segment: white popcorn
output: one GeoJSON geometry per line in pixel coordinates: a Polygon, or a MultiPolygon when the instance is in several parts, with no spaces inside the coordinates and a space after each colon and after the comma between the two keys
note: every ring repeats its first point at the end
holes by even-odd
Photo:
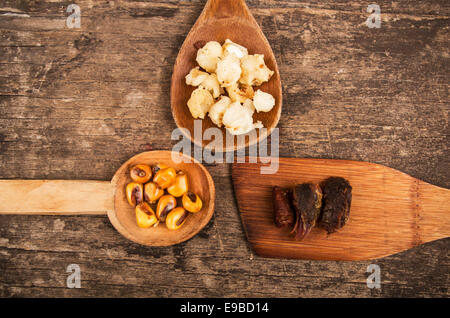
{"type": "Polygon", "coordinates": [[[240,62],[239,58],[232,54],[228,54],[220,60],[217,64],[216,74],[221,86],[226,87],[231,85],[237,82],[241,76],[241,69],[240,62]]]}
{"type": "Polygon", "coordinates": [[[254,91],[252,86],[246,85],[244,84],[234,83],[227,87],[226,88],[226,92],[227,90],[229,96],[232,100],[233,102],[238,101],[243,104],[247,99],[252,99],[254,95],[254,91]]]}
{"type": "Polygon", "coordinates": [[[254,129],[253,120],[248,111],[238,102],[233,102],[228,108],[225,113],[223,117],[223,123],[227,130],[233,135],[237,135],[244,134],[254,129]]]}
{"type": "Polygon", "coordinates": [[[221,88],[217,78],[216,74],[210,74],[199,70],[199,67],[196,67],[190,71],[190,72],[186,77],[186,84],[193,86],[200,86],[210,91],[214,98],[218,98],[223,92],[223,88],[221,88]]]}
{"type": "Polygon", "coordinates": [[[275,104],[275,100],[273,96],[260,90],[259,90],[255,93],[254,97],[254,101],[253,99],[254,106],[257,112],[269,112],[273,108],[275,104]]]}
{"type": "Polygon", "coordinates": [[[220,127],[222,126],[223,122],[222,122],[224,114],[230,105],[231,104],[231,100],[230,98],[226,96],[222,96],[221,99],[212,106],[209,111],[209,116],[214,124],[220,127]]]}
{"type": "Polygon", "coordinates": [[[200,66],[208,72],[212,73],[216,71],[217,64],[219,60],[223,53],[222,47],[219,42],[214,41],[210,41],[202,48],[198,50],[196,60],[200,66]]]}
{"type": "Polygon", "coordinates": [[[187,104],[192,115],[195,119],[199,118],[203,119],[211,107],[214,103],[214,99],[210,92],[206,88],[200,87],[194,90],[187,104]]]}
{"type": "Polygon", "coordinates": [[[254,124],[255,129],[259,129],[264,128],[264,127],[261,121],[258,121],[255,123],[254,124]]]}
{"type": "Polygon", "coordinates": [[[274,72],[269,69],[266,65],[264,61],[264,55],[257,54],[253,55],[249,55],[242,57],[241,62],[242,74],[240,79],[240,83],[252,86],[259,86],[265,82],[269,81],[274,72]]]}
{"type": "Polygon", "coordinates": [[[198,50],[196,60],[200,66],[193,68],[185,78],[186,84],[197,87],[192,93],[187,105],[193,117],[203,119],[209,113],[210,120],[218,127],[224,126],[228,132],[234,135],[246,134],[254,129],[264,128],[261,121],[253,122],[253,116],[255,112],[269,112],[275,105],[275,99],[272,95],[259,90],[255,94],[254,87],[268,81],[274,73],[265,65],[264,56],[259,54],[249,55],[246,48],[227,39],[222,47],[217,41],[210,41],[202,48],[198,50]]]}
{"type": "Polygon", "coordinates": [[[199,70],[199,69],[198,65],[197,67],[193,68],[190,72],[185,78],[186,80],[186,84],[189,85],[194,86],[198,86],[207,79],[210,75],[207,73],[199,70]]]}
{"type": "Polygon", "coordinates": [[[245,56],[248,55],[248,50],[244,47],[240,45],[235,43],[228,39],[226,39],[224,44],[223,47],[223,52],[224,56],[230,54],[234,54],[240,59],[245,56]]]}
{"type": "Polygon", "coordinates": [[[218,98],[221,94],[223,91],[223,89],[221,88],[216,74],[213,74],[209,75],[209,73],[205,80],[199,85],[210,91],[214,98],[218,98]]]}
{"type": "Polygon", "coordinates": [[[244,109],[251,115],[249,116],[253,116],[254,112],[255,112],[255,108],[252,100],[250,99],[246,99],[243,104],[244,109]]]}

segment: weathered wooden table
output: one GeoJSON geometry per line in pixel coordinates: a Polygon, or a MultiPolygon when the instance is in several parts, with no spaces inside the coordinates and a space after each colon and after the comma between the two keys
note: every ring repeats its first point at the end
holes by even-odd
{"type": "MultiPolygon", "coordinates": [[[[109,180],[122,162],[140,151],[172,148],[171,132],[176,127],[170,111],[169,94],[171,71],[179,48],[206,1],[76,1],[81,10],[81,28],[68,28],[66,8],[75,1],[33,1],[1,0],[0,8],[0,178],[109,180]]],[[[280,156],[363,160],[384,164],[436,185],[450,188],[449,115],[450,40],[449,35],[450,4],[447,0],[413,1],[290,1],[248,0],[248,4],[271,44],[278,60],[284,90],[284,108],[279,126],[281,139],[280,156]],[[377,3],[381,9],[381,28],[368,28],[367,5],[377,3]]],[[[114,230],[106,216],[0,216],[0,296],[52,296],[210,297],[423,296],[449,296],[450,274],[449,239],[438,241],[381,260],[362,262],[329,262],[265,259],[253,254],[245,238],[233,192],[229,164],[207,165],[215,181],[217,194],[215,215],[209,225],[195,238],[170,248],[148,248],[131,243],[114,230]],[[381,268],[381,289],[368,289],[366,267],[373,262],[381,268]],[[81,289],[66,287],[68,264],[78,264],[81,269],[81,289]]]]}

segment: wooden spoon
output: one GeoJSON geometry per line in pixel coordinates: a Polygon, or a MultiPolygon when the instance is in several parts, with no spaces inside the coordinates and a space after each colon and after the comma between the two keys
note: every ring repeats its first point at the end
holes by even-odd
{"type": "MultiPolygon", "coordinates": [[[[248,8],[244,0],[208,0],[203,11],[188,35],[181,48],[174,66],[171,85],[171,107],[174,119],[178,127],[187,129],[186,136],[199,146],[207,146],[211,144],[211,140],[200,140],[201,136],[194,136],[194,120],[187,106],[188,101],[194,88],[185,84],[185,77],[192,69],[198,65],[195,60],[198,49],[209,41],[216,41],[222,44],[227,38],[247,48],[250,54],[264,54],[266,65],[275,72],[270,81],[257,88],[274,96],[276,103],[275,107],[269,112],[254,113],[254,121],[261,121],[266,129],[267,133],[256,132],[255,136],[247,137],[245,141],[240,143],[237,137],[228,134],[229,140],[234,140],[233,144],[227,143],[226,129],[221,128],[223,137],[219,144],[215,141],[215,151],[232,151],[256,143],[269,135],[277,125],[280,117],[282,106],[282,88],[277,63],[269,43],[248,8]]],[[[205,130],[212,127],[217,128],[212,122],[208,116],[202,121],[202,137],[205,130]]]]}
{"type": "Polygon", "coordinates": [[[340,160],[318,159],[279,158],[279,168],[275,174],[261,174],[261,163],[233,163],[232,177],[241,217],[250,245],[258,255],[270,257],[327,260],[369,260],[391,255],[425,243],[450,236],[450,190],[437,187],[390,168],[372,163],[340,160]],[[320,182],[331,176],[340,176],[346,178],[351,183],[353,196],[349,220],[345,226],[337,232],[329,235],[323,230],[315,227],[303,241],[295,241],[290,233],[290,229],[279,229],[274,224],[272,202],[272,186],[289,187],[302,182],[320,182]]]}
{"type": "Polygon", "coordinates": [[[215,189],[213,181],[205,167],[192,158],[185,155],[166,151],[151,151],[136,155],[123,164],[115,174],[111,181],[59,180],[0,180],[0,214],[55,215],[102,215],[107,214],[113,226],[126,238],[142,245],[155,246],[166,246],[180,243],[196,235],[210,220],[214,211],[215,189]],[[136,164],[145,164],[152,165],[161,163],[179,170],[183,170],[188,176],[189,188],[201,198],[204,204],[200,212],[189,215],[185,223],[180,229],[173,231],[168,230],[164,224],[160,224],[156,227],[145,229],[137,227],[135,211],[127,202],[125,194],[125,185],[131,181],[129,174],[129,169],[136,164]],[[173,160],[180,159],[184,162],[177,163],[173,160]]]}

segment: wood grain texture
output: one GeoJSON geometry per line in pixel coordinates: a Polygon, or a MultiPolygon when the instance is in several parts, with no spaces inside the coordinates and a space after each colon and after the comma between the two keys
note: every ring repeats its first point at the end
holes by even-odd
{"type": "Polygon", "coordinates": [[[109,181],[66,180],[0,180],[0,214],[15,214],[60,215],[97,214],[104,215],[113,208],[113,194],[114,190],[109,181]]]}
{"type": "Polygon", "coordinates": [[[210,0],[206,4],[204,9],[184,41],[174,65],[171,83],[171,107],[174,119],[179,128],[187,129],[189,134],[184,133],[197,145],[211,147],[216,151],[232,151],[254,144],[270,135],[279,122],[282,106],[282,90],[279,71],[276,59],[268,41],[243,0],[210,0]],[[275,99],[275,104],[271,112],[255,112],[253,118],[254,122],[260,121],[267,130],[256,129],[254,134],[249,134],[244,140],[228,133],[224,127],[220,128],[222,137],[220,141],[203,138],[204,132],[210,128],[218,128],[207,115],[202,121],[202,134],[198,137],[194,127],[194,119],[186,105],[195,87],[187,86],[185,78],[194,67],[198,66],[196,59],[198,49],[210,41],[216,41],[222,44],[228,39],[247,48],[250,54],[262,54],[268,68],[275,72],[269,81],[257,87],[263,91],[271,94],[275,99]],[[232,140],[231,145],[228,140],[232,140]]]}
{"type": "Polygon", "coordinates": [[[327,260],[369,260],[388,256],[427,242],[450,236],[450,190],[433,186],[390,168],[370,163],[340,160],[285,158],[279,158],[279,170],[273,174],[261,174],[261,168],[266,164],[256,163],[234,163],[232,173],[233,183],[240,212],[248,240],[256,253],[261,256],[270,257],[327,260]],[[330,176],[340,176],[349,181],[352,188],[352,199],[349,222],[337,232],[329,235],[322,229],[315,227],[303,241],[296,241],[290,231],[293,229],[280,229],[275,226],[272,196],[272,187],[292,188],[297,184],[308,182],[320,183],[330,176]]]}
{"type": "MultiPolygon", "coordinates": [[[[81,8],[81,29],[69,29],[65,26],[66,8],[71,2],[5,0],[0,6],[0,179],[110,180],[118,168],[134,154],[153,149],[170,150],[175,142],[170,140],[172,130],[177,127],[170,111],[170,83],[173,67],[180,47],[207,1],[75,1],[81,8]],[[3,16],[12,10],[30,17],[3,16]]],[[[283,108],[280,120],[280,157],[344,159],[380,163],[440,187],[450,188],[449,133],[449,4],[447,0],[410,1],[375,1],[381,6],[382,24],[380,29],[367,29],[367,3],[349,0],[341,1],[247,0],[247,5],[269,41],[277,59],[283,87],[283,108]]],[[[172,247],[143,247],[129,241],[116,232],[106,216],[0,216],[0,295],[11,297],[103,296],[124,297],[246,297],[448,297],[450,293],[450,239],[439,240],[376,261],[338,262],[269,259],[256,256],[247,242],[233,194],[229,164],[206,164],[214,180],[217,196],[215,213],[210,223],[193,239],[172,247]],[[67,265],[77,263],[82,269],[82,289],[66,289],[67,265]],[[382,285],[380,290],[366,288],[367,267],[371,262],[380,265],[382,285]],[[170,273],[159,276],[155,272],[170,273]]]]}

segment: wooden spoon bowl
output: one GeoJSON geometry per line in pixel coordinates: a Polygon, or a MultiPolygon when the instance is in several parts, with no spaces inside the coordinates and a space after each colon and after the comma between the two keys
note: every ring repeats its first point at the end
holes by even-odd
{"type": "Polygon", "coordinates": [[[123,164],[117,171],[111,181],[65,180],[0,180],[0,214],[57,215],[102,215],[107,214],[112,224],[118,232],[128,239],[140,244],[150,246],[167,246],[177,244],[192,238],[209,222],[214,212],[215,191],[214,182],[205,167],[190,157],[182,154],[169,151],[151,151],[136,155],[123,164]],[[135,210],[128,203],[124,191],[127,183],[131,181],[129,174],[130,167],[136,164],[145,164],[152,165],[158,163],[164,164],[178,170],[182,170],[188,175],[189,188],[203,200],[203,207],[201,211],[189,215],[184,225],[179,230],[171,231],[163,224],[146,229],[139,228],[136,223],[135,210]]]}
{"type": "MultiPolygon", "coordinates": [[[[276,103],[273,109],[269,112],[254,113],[254,121],[261,121],[266,129],[266,133],[256,130],[256,135],[247,135],[245,142],[239,143],[237,136],[232,136],[233,144],[227,144],[226,139],[231,137],[222,126],[222,151],[231,151],[254,144],[268,136],[278,124],[282,107],[282,87],[277,63],[269,43],[243,0],[209,0],[200,16],[191,30],[181,48],[175,63],[171,85],[171,107],[174,119],[178,127],[187,129],[189,133],[185,134],[197,145],[207,147],[213,142],[209,140],[201,140],[194,136],[194,120],[187,106],[188,101],[195,88],[185,84],[185,77],[191,69],[197,66],[196,58],[197,50],[209,41],[216,41],[222,44],[227,38],[247,48],[250,54],[264,54],[266,65],[275,72],[270,80],[257,88],[274,96],[276,103]]],[[[209,128],[217,128],[207,115],[202,122],[202,137],[205,130],[209,128]]],[[[215,150],[220,150],[219,145],[215,143],[215,150]]]]}
{"type": "MultiPolygon", "coordinates": [[[[114,209],[108,210],[108,217],[115,228],[125,237],[139,244],[151,246],[167,246],[177,244],[187,240],[196,235],[210,220],[214,211],[214,206],[215,190],[213,181],[210,175],[204,166],[195,161],[190,157],[179,153],[175,153],[168,151],[153,151],[139,154],[133,157],[123,164],[115,174],[111,182],[115,189],[114,202],[114,209]],[[164,164],[178,170],[184,171],[188,175],[189,190],[197,194],[203,201],[203,209],[197,213],[191,213],[182,227],[177,230],[168,230],[164,223],[157,226],[146,229],[137,227],[135,213],[135,209],[128,204],[125,193],[125,187],[131,180],[129,174],[130,168],[137,164],[146,164],[151,166],[159,163],[164,164]],[[174,162],[174,156],[180,156],[175,159],[178,162],[174,162]]],[[[181,204],[181,200],[177,199],[179,207],[181,204]]],[[[156,213],[156,205],[154,210],[156,213]]]]}

